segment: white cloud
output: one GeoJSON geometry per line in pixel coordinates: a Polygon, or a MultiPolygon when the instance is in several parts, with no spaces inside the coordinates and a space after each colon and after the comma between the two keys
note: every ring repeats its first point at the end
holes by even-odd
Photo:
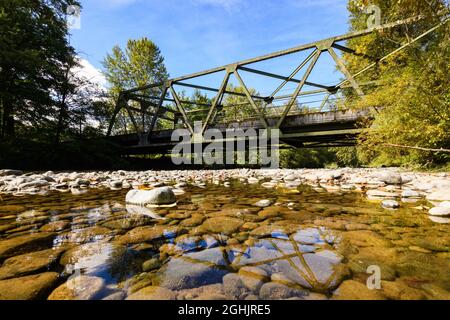
{"type": "Polygon", "coordinates": [[[91,82],[98,85],[100,88],[105,89],[107,85],[107,81],[106,79],[100,70],[93,66],[88,60],[81,58],[80,58],[79,62],[80,66],[75,68],[73,68],[73,73],[84,78],[85,78],[91,82]]]}

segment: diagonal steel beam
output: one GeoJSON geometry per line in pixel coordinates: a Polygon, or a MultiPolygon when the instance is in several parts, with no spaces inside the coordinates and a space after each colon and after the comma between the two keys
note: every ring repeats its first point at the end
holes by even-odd
{"type": "Polygon", "coordinates": [[[284,121],[290,110],[297,99],[307,80],[315,66],[321,54],[321,50],[316,50],[312,59],[302,79],[300,84],[297,87],[292,96],[281,117],[277,123],[276,128],[277,129],[279,129],[284,121]]]}
{"type": "MultiPolygon", "coordinates": [[[[178,85],[191,88],[208,91],[215,92],[219,92],[220,88],[218,89],[213,88],[209,87],[192,84],[190,84],[182,82],[176,82],[175,85],[178,85]]],[[[227,90],[223,93],[236,96],[246,97],[246,95],[242,93],[227,90]]],[[[259,99],[264,100],[267,98],[253,95],[251,96],[255,99],[259,99]]]]}
{"type": "Polygon", "coordinates": [[[321,104],[319,108],[320,111],[322,111],[326,104],[328,102],[331,95],[329,92],[325,97],[321,104]]]}
{"type": "Polygon", "coordinates": [[[358,56],[363,57],[369,60],[376,61],[378,61],[379,60],[375,58],[361,53],[356,52],[355,50],[341,45],[336,43],[335,43],[331,46],[334,48],[344,52],[352,54],[358,56]]]}
{"type": "Polygon", "coordinates": [[[309,56],[305,58],[303,62],[296,68],[286,80],[281,83],[278,87],[270,96],[270,98],[274,98],[276,94],[282,90],[286,85],[289,81],[287,80],[292,79],[293,79],[314,56],[316,52],[316,50],[314,50],[309,56]]]}
{"type": "Polygon", "coordinates": [[[217,106],[220,102],[226,90],[230,76],[230,72],[227,70],[226,74],[219,89],[218,93],[216,96],[204,123],[202,129],[201,134],[203,134],[208,126],[212,116],[214,115],[217,106]]]}
{"type": "Polygon", "coordinates": [[[237,69],[234,69],[234,74],[243,88],[247,98],[263,124],[266,129],[270,128],[269,127],[267,120],[262,112],[257,105],[253,99],[251,94],[240,75],[237,69]]]}
{"type": "Polygon", "coordinates": [[[114,110],[112,117],[110,120],[109,126],[108,128],[107,135],[108,137],[111,136],[112,130],[114,126],[117,116],[127,102],[126,98],[125,98],[123,93],[120,93],[114,110]]]}
{"type": "Polygon", "coordinates": [[[350,72],[349,72],[342,59],[338,57],[338,56],[332,47],[328,48],[328,51],[331,56],[336,63],[339,69],[345,76],[347,80],[348,80],[359,96],[364,96],[364,93],[360,87],[358,83],[350,72]]]}
{"type": "Polygon", "coordinates": [[[172,83],[171,83],[169,88],[174,99],[177,107],[182,116],[183,120],[189,131],[193,136],[194,132],[192,125],[191,125],[184,109],[177,94],[174,89],[172,83]]]}
{"type": "MultiPolygon", "coordinates": [[[[302,81],[292,77],[292,75],[288,77],[268,72],[258,70],[250,68],[244,67],[240,67],[237,69],[244,71],[269,77],[277,79],[284,80],[287,82],[299,83],[302,81]]],[[[310,86],[329,90],[333,89],[333,87],[331,86],[327,86],[311,82],[306,82],[305,84],[310,86]]]]}
{"type": "Polygon", "coordinates": [[[149,129],[148,138],[148,139],[152,137],[151,136],[155,127],[157,121],[159,116],[160,111],[164,102],[164,98],[166,97],[168,91],[168,87],[167,85],[163,88],[160,99],[157,106],[156,107],[155,113],[152,118],[149,129]]]}

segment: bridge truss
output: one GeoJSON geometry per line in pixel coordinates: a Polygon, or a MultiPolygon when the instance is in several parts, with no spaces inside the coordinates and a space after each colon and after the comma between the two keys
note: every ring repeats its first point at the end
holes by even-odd
{"type": "MultiPolygon", "coordinates": [[[[346,110],[339,110],[331,101],[331,97],[342,94],[343,90],[351,90],[357,96],[364,96],[366,87],[374,83],[361,83],[357,79],[382,62],[433,32],[448,21],[448,18],[414,39],[410,39],[404,44],[380,59],[375,60],[370,57],[364,56],[368,61],[368,65],[355,74],[350,73],[339,52],[362,56],[356,50],[348,47],[345,42],[352,39],[419,21],[421,17],[414,17],[365,30],[353,32],[281,51],[172,79],[162,83],[157,83],[121,92],[109,125],[108,136],[111,135],[118,115],[122,110],[126,111],[135,131],[134,136],[138,137],[137,144],[142,147],[157,143],[159,134],[158,121],[171,122],[173,130],[181,126],[194,135],[194,120],[202,122],[201,133],[210,128],[233,126],[252,126],[256,128],[281,130],[281,139],[291,145],[299,147],[324,146],[339,146],[352,145],[356,136],[360,131],[356,126],[360,113],[348,113],[347,125],[342,126],[334,125],[320,129],[312,129],[312,124],[302,121],[306,115],[298,110],[297,99],[303,97],[323,95],[320,105],[314,112],[321,113],[321,117],[346,110]],[[319,59],[322,55],[329,55],[339,71],[343,74],[344,79],[336,84],[328,85],[310,81],[310,76],[314,70],[319,59]],[[289,75],[282,75],[254,68],[254,64],[294,54],[304,52],[308,54],[289,75]],[[279,80],[279,85],[272,93],[266,96],[259,95],[250,89],[243,77],[243,73],[279,80]],[[220,122],[220,116],[226,108],[240,109],[244,104],[252,108],[254,119],[235,119],[232,124],[220,122]],[[183,98],[179,93],[180,88],[187,88],[214,93],[213,103],[201,103],[183,98]],[[206,86],[192,83],[192,81],[220,73],[223,77],[219,87],[206,86]],[[223,105],[225,95],[238,97],[247,101],[231,106],[223,105]],[[280,94],[287,84],[295,84],[295,89],[292,94],[286,95],[280,94]],[[233,75],[242,90],[229,89],[230,79],[233,75]],[[285,124],[294,118],[299,127],[304,126],[302,130],[294,130],[285,124]],[[186,106],[193,106],[201,109],[187,110],[186,106]],[[276,101],[288,101],[276,107],[276,101]],[[301,139],[301,137],[317,137],[314,139],[301,139]],[[323,129],[330,130],[328,135],[323,129]],[[318,130],[318,134],[310,134],[318,130]]],[[[341,117],[337,122],[345,123],[347,119],[341,117]]],[[[313,123],[317,126],[321,123],[313,123]]]]}

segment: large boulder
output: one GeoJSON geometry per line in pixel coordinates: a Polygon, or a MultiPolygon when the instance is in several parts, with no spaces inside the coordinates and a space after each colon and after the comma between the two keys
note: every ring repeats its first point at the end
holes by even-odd
{"type": "Polygon", "coordinates": [[[126,198],[126,203],[138,205],[165,205],[172,204],[176,202],[176,197],[171,188],[167,187],[160,187],[162,188],[157,188],[150,190],[131,190],[127,193],[126,198]]]}

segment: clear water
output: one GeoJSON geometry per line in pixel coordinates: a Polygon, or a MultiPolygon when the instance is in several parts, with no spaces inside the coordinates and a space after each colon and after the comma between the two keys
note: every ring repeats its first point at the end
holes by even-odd
{"type": "Polygon", "coordinates": [[[231,187],[208,185],[204,187],[188,186],[185,194],[177,196],[178,202],[176,207],[150,209],[124,204],[126,191],[90,190],[83,194],[51,193],[44,196],[2,197],[0,207],[0,299],[11,298],[6,288],[32,275],[55,272],[59,277],[46,283],[27,281],[23,292],[39,287],[39,294],[19,296],[28,299],[140,299],[408,299],[450,299],[450,225],[432,222],[422,208],[427,202],[403,203],[400,210],[385,210],[378,203],[367,201],[362,193],[331,193],[304,185],[294,189],[266,189],[258,185],[250,185],[233,182],[231,187]],[[253,205],[261,199],[270,199],[273,204],[265,209],[253,205]],[[375,290],[369,290],[367,283],[375,286],[375,290]],[[37,233],[48,237],[35,238],[37,233]]]}

